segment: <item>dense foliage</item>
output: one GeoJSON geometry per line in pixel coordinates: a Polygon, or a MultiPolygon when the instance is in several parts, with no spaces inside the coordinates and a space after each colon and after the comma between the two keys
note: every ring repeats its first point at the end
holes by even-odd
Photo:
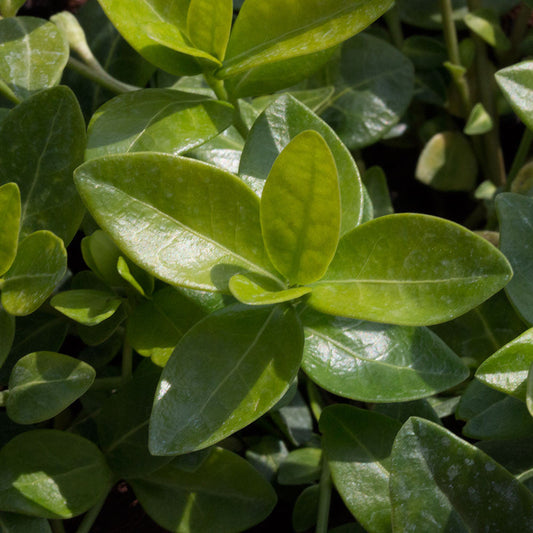
{"type": "Polygon", "coordinates": [[[148,516],[167,531],[194,533],[281,530],[329,532],[533,531],[533,329],[533,171],[528,159],[533,133],[533,61],[530,2],[511,0],[173,0],[90,0],[76,16],[64,11],[47,20],[18,14],[21,0],[0,0],[0,527],[6,532],[90,531],[114,485],[125,479],[148,516]],[[402,181],[440,207],[432,211],[419,200],[418,213],[395,213],[387,184],[402,181]],[[514,142],[520,119],[526,125],[521,143],[514,142]]]}

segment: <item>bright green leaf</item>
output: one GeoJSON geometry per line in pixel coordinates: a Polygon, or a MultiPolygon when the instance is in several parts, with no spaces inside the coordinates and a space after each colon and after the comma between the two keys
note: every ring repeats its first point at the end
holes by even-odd
{"type": "Polygon", "coordinates": [[[69,55],[68,45],[61,33],[55,25],[43,19],[30,17],[14,17],[0,20],[0,77],[19,99],[23,100],[35,93],[58,84],[69,55]]]}
{"type": "Polygon", "coordinates": [[[0,146],[7,147],[0,154],[0,182],[16,182],[20,190],[22,204],[21,223],[21,236],[25,236],[38,230],[48,230],[53,232],[68,244],[78,229],[84,214],[83,207],[75,188],[72,178],[73,171],[82,162],[85,145],[85,123],[75,95],[66,87],[56,87],[36,94],[12,110],[0,126],[0,146]]]}
{"type": "Polygon", "coordinates": [[[51,306],[66,316],[77,322],[87,326],[93,326],[99,324],[113,315],[121,304],[123,299],[116,297],[113,293],[94,290],[71,290],[62,292],[53,297],[50,302],[51,306]]]}
{"type": "Polygon", "coordinates": [[[403,325],[426,325],[449,320],[466,312],[479,304],[503,287],[513,274],[505,257],[489,243],[461,226],[445,220],[424,215],[402,214],[385,216],[359,226],[340,240],[336,255],[323,279],[313,284],[309,303],[318,310],[330,314],[403,325]]]}
{"type": "Polygon", "coordinates": [[[9,394],[7,402],[7,413],[12,420],[20,424],[31,424],[44,421],[53,418],[86,392],[94,380],[96,372],[90,365],[69,356],[52,352],[38,352],[27,355],[20,359],[14,367],[9,382],[9,394]]]}
{"type": "Polygon", "coordinates": [[[18,514],[1,512],[0,515],[0,528],[3,533],[53,533],[49,523],[46,519],[30,517],[18,514]]]}
{"type": "Polygon", "coordinates": [[[191,329],[182,339],[164,369],[156,395],[150,425],[150,451],[157,455],[184,453],[207,447],[251,423],[275,405],[288,389],[299,368],[303,346],[303,336],[300,323],[292,307],[281,306],[252,308],[236,304],[211,314],[191,329]]]}
{"type": "Polygon", "coordinates": [[[392,469],[390,483],[394,531],[434,531],[438,530],[459,532],[480,531],[523,531],[528,529],[533,521],[533,495],[506,470],[474,446],[460,439],[442,427],[422,419],[412,418],[401,429],[395,441],[392,454],[392,469]]]}
{"type": "Polygon", "coordinates": [[[0,509],[45,518],[69,518],[83,513],[92,507],[104,497],[111,485],[111,474],[102,454],[94,444],[85,438],[63,431],[53,430],[36,430],[23,433],[14,438],[0,450],[0,509]]]}
{"type": "Polygon", "coordinates": [[[260,231],[259,202],[256,196],[237,178],[214,167],[189,159],[160,154],[139,153],[105,157],[85,163],[76,171],[75,179],[81,194],[91,213],[100,226],[108,232],[119,247],[130,259],[155,276],[172,284],[209,291],[226,290],[230,276],[244,269],[272,277],[273,268],[270,264],[265,252],[260,231]]]}
{"type": "Polygon", "coordinates": [[[480,37],[490,45],[499,51],[507,51],[511,46],[511,42],[505,34],[500,24],[499,18],[494,10],[485,8],[480,8],[465,14],[464,21],[469,29],[480,37]]]}
{"type": "Polygon", "coordinates": [[[0,187],[0,275],[4,274],[11,266],[15,258],[17,252],[20,222],[21,210],[20,194],[18,186],[14,183],[7,183],[0,187]]]}
{"type": "Polygon", "coordinates": [[[492,118],[485,109],[482,103],[477,103],[473,108],[464,129],[464,133],[468,135],[480,135],[491,131],[493,127],[493,122],[492,118]]]}
{"type": "MultiPolygon", "coordinates": [[[[124,281],[117,268],[118,262],[120,258],[120,251],[109,236],[108,234],[101,230],[97,230],[89,236],[83,238],[81,242],[81,248],[83,259],[92,272],[106,284],[103,286],[119,287],[124,285],[124,281]]],[[[100,289],[100,287],[94,286],[78,288],[93,288],[100,289]]]]}
{"type": "Polygon", "coordinates": [[[154,279],[149,274],[132,263],[129,263],[124,257],[120,256],[117,261],[117,271],[122,278],[142,296],[147,297],[153,292],[154,286],[154,279]]]}
{"type": "Polygon", "coordinates": [[[124,306],[120,306],[117,310],[111,317],[96,325],[92,326],[87,326],[80,324],[77,325],[77,330],[78,334],[84,343],[90,346],[96,346],[101,344],[108,340],[122,323],[124,322],[127,316],[124,306]]]}
{"type": "Polygon", "coordinates": [[[519,118],[525,123],[528,128],[533,129],[533,61],[527,60],[516,64],[498,71],[495,76],[498,84],[504,95],[519,118]]]}
{"type": "Polygon", "coordinates": [[[94,114],[89,125],[86,156],[87,160],[107,155],[130,152],[155,151],[177,155],[190,150],[212,138],[231,125],[233,110],[231,105],[191,93],[167,89],[146,89],[120,95],[108,101],[94,114]]]}
{"type": "Polygon", "coordinates": [[[391,526],[391,512],[388,487],[391,464],[390,457],[394,439],[401,425],[398,421],[382,415],[347,405],[338,404],[325,409],[320,419],[320,429],[323,435],[324,452],[329,464],[334,483],[349,510],[364,527],[367,531],[389,533],[391,526]]]}
{"type": "Polygon", "coordinates": [[[50,295],[62,279],[66,271],[67,263],[67,254],[63,242],[51,232],[45,231],[38,231],[31,234],[21,241],[15,261],[5,276],[2,283],[1,303],[7,312],[14,315],[21,316],[29,314],[36,310],[50,295]]]}
{"type": "Polygon", "coordinates": [[[187,462],[194,462],[195,455],[176,459],[160,470],[142,479],[132,480],[131,484],[142,506],[151,518],[167,530],[179,533],[209,531],[216,525],[216,532],[229,533],[247,530],[267,517],[275,506],[277,498],[270,484],[246,461],[232,452],[218,448],[213,448],[203,460],[194,467],[190,467],[187,462]]]}
{"type": "Polygon", "coordinates": [[[261,226],[266,249],[272,262],[279,272],[292,284],[307,284],[318,280],[324,275],[335,253],[339,237],[341,218],[339,186],[335,161],[326,141],[315,131],[309,130],[301,133],[288,144],[275,160],[266,182],[261,199],[261,226]]]}
{"type": "Polygon", "coordinates": [[[286,485],[298,485],[310,483],[316,481],[320,478],[321,470],[322,450],[318,448],[299,448],[289,453],[280,464],[277,479],[279,484],[286,485]]]}
{"type": "Polygon", "coordinates": [[[24,4],[25,0],[0,0],[0,14],[4,17],[14,17],[19,9],[24,4]]]}
{"type": "Polygon", "coordinates": [[[0,368],[3,365],[10,351],[14,339],[15,329],[15,321],[14,317],[6,312],[0,304],[0,368]]]}

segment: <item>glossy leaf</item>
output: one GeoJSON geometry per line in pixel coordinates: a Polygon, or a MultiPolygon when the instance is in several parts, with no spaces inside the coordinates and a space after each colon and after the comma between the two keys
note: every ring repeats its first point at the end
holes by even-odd
{"type": "Polygon", "coordinates": [[[343,142],[351,149],[355,149],[370,145],[384,136],[400,119],[406,110],[413,96],[414,84],[414,69],[410,61],[398,50],[386,42],[371,35],[361,34],[344,44],[341,57],[340,76],[336,84],[336,93],[331,99],[330,105],[322,115],[328,123],[335,125],[335,130],[343,142]]]}
{"type": "Polygon", "coordinates": [[[311,289],[307,287],[296,287],[283,290],[274,291],[266,289],[248,277],[241,275],[233,275],[229,283],[229,288],[233,296],[242,303],[250,305],[266,305],[280,303],[296,299],[310,293],[311,289]]]}
{"type": "Polygon", "coordinates": [[[7,413],[12,420],[20,424],[32,424],[53,418],[86,392],[94,380],[96,374],[94,369],[89,365],[70,356],[52,352],[37,352],[25,356],[18,361],[12,371],[9,383],[9,394],[7,402],[7,413]]]}
{"type": "Polygon", "coordinates": [[[403,424],[405,422],[412,416],[415,416],[426,419],[439,424],[442,424],[438,414],[428,400],[413,400],[415,401],[388,403],[379,403],[375,405],[372,410],[380,414],[393,418],[403,424]]]}
{"type": "Polygon", "coordinates": [[[62,279],[66,271],[67,261],[67,254],[63,242],[51,232],[45,231],[38,231],[30,235],[21,241],[15,261],[4,277],[2,284],[1,302],[4,308],[8,313],[19,316],[30,314],[38,308],[50,295],[62,279]]]}
{"type": "Polygon", "coordinates": [[[120,256],[120,251],[108,234],[101,230],[97,230],[89,236],[83,238],[81,242],[81,250],[84,261],[94,274],[104,282],[103,287],[93,286],[75,287],[77,288],[93,288],[103,290],[105,286],[118,287],[125,285],[123,279],[118,271],[117,267],[120,256]]]}
{"type": "Polygon", "coordinates": [[[498,71],[495,76],[498,84],[504,95],[519,118],[525,123],[528,128],[533,129],[533,105],[532,101],[533,87],[533,61],[527,60],[516,64],[498,71]]]}
{"type": "Polygon", "coordinates": [[[55,430],[36,430],[23,433],[14,438],[0,450],[0,509],[8,511],[47,518],[68,518],[79,515],[94,506],[109,490],[111,483],[111,474],[102,454],[94,444],[85,438],[66,432],[55,430]]]}
{"type": "Polygon", "coordinates": [[[248,0],[241,9],[231,35],[223,68],[217,73],[220,77],[225,78],[250,69],[254,67],[308,54],[332,47],[361,31],[384,13],[391,5],[391,0],[340,0],[334,4],[324,3],[317,0],[308,1],[298,0],[289,4],[281,0],[277,0],[266,3],[261,0],[248,0]]]}
{"type": "Polygon", "coordinates": [[[66,316],[79,323],[89,326],[97,325],[107,319],[114,314],[122,302],[122,298],[117,298],[113,293],[93,290],[71,290],[62,292],[53,297],[50,302],[51,306],[66,316]]]}
{"type": "Polygon", "coordinates": [[[193,467],[188,466],[186,461],[193,462],[195,456],[174,459],[169,465],[142,479],[132,480],[131,484],[139,501],[148,514],[159,524],[166,529],[173,532],[198,531],[209,531],[216,523],[216,529],[222,533],[230,533],[236,531],[243,531],[260,522],[269,515],[276,503],[276,495],[270,484],[242,458],[232,452],[215,447],[193,467]]]}
{"type": "Polygon", "coordinates": [[[412,418],[401,428],[395,441],[392,454],[391,497],[393,512],[393,527],[395,531],[404,531],[414,528],[418,530],[443,530],[459,532],[475,530],[496,531],[522,530],[533,521],[533,495],[507,471],[480,450],[455,436],[444,428],[422,419],[412,418]]]}
{"type": "Polygon", "coordinates": [[[404,214],[386,216],[364,224],[346,235],[340,240],[336,255],[323,279],[313,284],[309,302],[313,307],[325,313],[402,325],[425,325],[449,320],[470,310],[502,288],[512,275],[510,266],[503,255],[488,242],[456,224],[437,218],[423,215],[404,214]]]}
{"type": "Polygon", "coordinates": [[[481,37],[485,41],[497,50],[502,52],[510,49],[511,43],[505,34],[500,24],[499,18],[493,10],[485,8],[479,8],[466,14],[464,20],[469,29],[481,37]]]}
{"type": "Polygon", "coordinates": [[[364,216],[364,194],[360,176],[356,165],[350,153],[331,128],[309,109],[288,94],[280,97],[263,112],[254,123],[243,150],[239,171],[245,181],[255,190],[260,193],[276,159],[284,148],[298,135],[307,130],[313,130],[319,133],[327,143],[333,155],[337,169],[341,196],[342,215],[341,220],[341,233],[344,234],[362,222],[364,216]]]}
{"type": "Polygon", "coordinates": [[[155,398],[150,427],[150,451],[157,455],[184,453],[207,447],[251,423],[275,405],[287,390],[299,368],[303,344],[301,326],[293,308],[281,306],[254,308],[236,305],[211,314],[191,329],[182,339],[165,367],[155,398]]]}
{"type": "Polygon", "coordinates": [[[388,489],[391,464],[390,457],[394,439],[401,425],[398,421],[382,415],[350,406],[339,404],[326,408],[320,419],[320,428],[323,435],[324,452],[329,464],[334,483],[349,510],[367,531],[377,532],[390,532],[391,512],[388,489]]]}
{"type": "Polygon", "coordinates": [[[503,393],[485,385],[477,379],[473,379],[467,386],[462,395],[455,414],[458,419],[467,421],[482,413],[498,402],[502,400],[506,397],[503,393]]]}
{"type": "Polygon", "coordinates": [[[320,478],[322,453],[321,449],[317,448],[299,448],[289,453],[280,464],[278,474],[278,483],[285,485],[300,485],[316,481],[320,478]]]}
{"type": "Polygon", "coordinates": [[[82,162],[85,145],[85,123],[75,96],[69,88],[57,87],[36,94],[12,110],[0,126],[0,144],[4,149],[0,153],[0,182],[16,182],[19,188],[22,202],[21,225],[21,237],[38,230],[48,230],[53,232],[68,244],[76,232],[81,222],[84,212],[72,179],[73,170],[82,162]]]}
{"type": "Polygon", "coordinates": [[[434,334],[426,328],[419,328],[384,325],[306,312],[303,317],[306,339],[302,366],[307,375],[323,388],[338,395],[356,400],[374,402],[398,402],[427,397],[456,385],[468,377],[468,370],[457,356],[434,334]]]}
{"type": "Polygon", "coordinates": [[[1,512],[0,515],[0,528],[3,533],[53,533],[49,523],[46,519],[30,517],[18,514],[1,512]]]}
{"type": "Polygon", "coordinates": [[[533,221],[533,199],[525,196],[512,193],[504,193],[498,195],[496,199],[496,207],[500,223],[500,248],[509,261],[515,274],[512,280],[506,287],[506,291],[512,303],[520,315],[528,324],[533,325],[533,277],[530,272],[530,266],[533,259],[533,247],[530,243],[532,234],[531,225],[533,221]]]}
{"type": "Polygon", "coordinates": [[[23,100],[35,93],[58,84],[69,55],[68,45],[58,28],[54,24],[42,19],[30,17],[14,17],[0,20],[0,78],[19,99],[23,100]]]}
{"type": "Polygon", "coordinates": [[[14,317],[6,312],[0,304],[0,367],[3,365],[10,351],[14,339],[15,329],[15,321],[14,317]]]}
{"type": "Polygon", "coordinates": [[[266,182],[261,199],[261,224],[266,250],[274,266],[292,284],[307,284],[318,280],[324,275],[335,253],[339,237],[341,219],[339,187],[335,162],[326,142],[318,133],[310,130],[301,133],[290,142],[275,160],[266,182]]]}
{"type": "Polygon", "coordinates": [[[190,93],[167,89],[146,89],[120,95],[107,102],[94,114],[89,125],[87,150],[85,156],[87,160],[107,155],[130,152],[155,151],[177,155],[190,150],[210,139],[232,124],[233,110],[231,105],[190,93]]]}
{"type": "Polygon", "coordinates": [[[211,166],[189,159],[157,154],[141,153],[107,157],[85,163],[76,171],[75,179],[81,195],[97,223],[109,233],[118,246],[128,257],[155,276],[172,284],[205,290],[226,290],[229,277],[239,271],[249,270],[269,276],[272,270],[265,252],[260,231],[258,198],[235,177],[211,166]]]}
{"type": "Polygon", "coordinates": [[[124,306],[120,306],[114,314],[109,318],[94,326],[86,326],[78,323],[77,332],[84,343],[90,346],[96,346],[101,344],[108,340],[116,331],[122,323],[126,320],[127,316],[124,306]]]}
{"type": "Polygon", "coordinates": [[[7,183],[0,187],[0,275],[4,274],[10,267],[15,259],[18,243],[21,209],[19,187],[14,183],[7,183]]]}

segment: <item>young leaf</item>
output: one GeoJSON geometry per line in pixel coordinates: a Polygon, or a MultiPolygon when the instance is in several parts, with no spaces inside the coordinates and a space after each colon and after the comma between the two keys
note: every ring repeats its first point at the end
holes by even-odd
{"type": "Polygon", "coordinates": [[[82,239],[81,244],[82,255],[85,262],[94,274],[104,282],[104,287],[93,286],[87,287],[75,287],[78,288],[89,288],[102,289],[107,286],[116,287],[124,286],[124,281],[117,268],[118,263],[120,256],[120,251],[108,235],[103,230],[96,230],[94,233],[82,239]]]}
{"type": "Polygon", "coordinates": [[[150,451],[156,455],[181,454],[207,447],[251,423],[275,405],[288,389],[299,368],[303,345],[303,336],[300,323],[292,307],[283,306],[252,308],[240,305],[234,305],[211,314],[195,326],[183,337],[164,369],[155,398],[150,425],[150,451]]]}
{"type": "Polygon", "coordinates": [[[449,320],[473,308],[502,288],[512,276],[511,267],[503,255],[488,242],[462,227],[449,221],[424,215],[403,214],[386,216],[359,226],[340,240],[336,255],[323,279],[313,284],[309,304],[324,313],[402,325],[427,325],[449,320]]]}
{"type": "Polygon", "coordinates": [[[482,103],[478,102],[473,108],[464,129],[464,133],[468,135],[480,135],[491,131],[493,127],[493,122],[492,118],[485,109],[482,103]]]}
{"type": "Polygon", "coordinates": [[[210,291],[227,290],[227,282],[232,275],[244,269],[260,273],[272,278],[272,268],[264,250],[260,228],[258,199],[242,182],[232,175],[200,162],[168,155],[140,153],[106,157],[85,163],[75,172],[75,179],[81,194],[91,213],[100,226],[108,232],[119,247],[128,257],[155,276],[175,285],[210,291]]]}
{"type": "Polygon", "coordinates": [[[86,392],[94,380],[96,372],[90,365],[69,356],[52,352],[38,352],[27,355],[20,359],[14,367],[9,382],[9,394],[7,402],[7,413],[12,420],[20,424],[31,424],[44,421],[54,417],[86,392]]]}
{"type": "Polygon", "coordinates": [[[524,123],[528,128],[533,129],[533,102],[532,98],[533,90],[533,61],[527,60],[516,64],[498,71],[495,76],[498,84],[504,95],[517,115],[524,123]]]}
{"type": "Polygon", "coordinates": [[[36,430],[23,433],[14,438],[0,450],[0,509],[38,517],[58,519],[70,518],[83,513],[95,505],[109,490],[111,482],[111,473],[105,462],[104,456],[94,444],[85,438],[64,431],[52,430],[36,430]]]}
{"type": "Polygon", "coordinates": [[[0,13],[4,18],[10,17],[14,17],[19,9],[24,4],[25,0],[0,0],[0,13]]]}
{"type": "Polygon", "coordinates": [[[4,274],[11,266],[15,258],[18,244],[21,210],[20,194],[18,186],[14,183],[7,183],[0,187],[0,275],[4,274]]]}
{"type": "Polygon", "coordinates": [[[117,96],[106,103],[93,115],[88,130],[88,143],[85,158],[89,160],[106,155],[129,152],[154,151],[177,155],[190,150],[212,138],[232,124],[233,110],[231,105],[194,94],[168,89],[146,89],[117,96]]]}
{"type": "Polygon", "coordinates": [[[120,256],[117,261],[117,271],[122,279],[123,279],[143,297],[148,297],[153,292],[154,286],[154,278],[149,274],[132,263],[129,263],[124,257],[120,256]]]}
{"type": "Polygon", "coordinates": [[[302,368],[310,378],[323,388],[338,395],[356,400],[372,402],[397,402],[427,397],[457,385],[468,377],[468,370],[459,358],[434,334],[429,329],[384,325],[306,312],[303,316],[306,338],[302,368]]]}
{"type": "Polygon", "coordinates": [[[168,465],[144,478],[132,480],[131,484],[142,506],[153,520],[169,531],[210,531],[216,523],[216,530],[222,532],[245,531],[263,520],[270,514],[276,503],[276,495],[270,484],[246,461],[232,452],[214,447],[203,460],[193,469],[186,462],[191,456],[175,459],[168,465]]]}
{"type": "Polygon", "coordinates": [[[464,21],[469,29],[478,35],[490,45],[500,52],[508,50],[511,46],[510,40],[508,39],[500,25],[499,17],[492,9],[480,8],[465,14],[464,21]]]}
{"type": "Polygon", "coordinates": [[[69,55],[69,47],[61,33],[55,25],[45,20],[31,17],[14,17],[0,20],[0,77],[20,100],[24,100],[36,92],[58,84],[69,55]]]}
{"type": "Polygon", "coordinates": [[[522,531],[533,522],[533,495],[506,470],[480,450],[460,439],[442,427],[427,421],[412,417],[402,428],[396,438],[392,453],[392,469],[390,483],[390,491],[393,510],[393,527],[395,531],[406,531],[414,528],[421,531],[447,530],[456,532],[481,531],[522,531]]]}
{"type": "Polygon", "coordinates": [[[301,133],[289,143],[275,160],[266,182],[261,199],[261,224],[266,250],[274,266],[292,284],[307,284],[318,280],[324,275],[335,253],[339,237],[341,219],[339,186],[335,161],[324,139],[316,132],[309,130],[301,133]]]}
{"type": "Polygon", "coordinates": [[[382,415],[350,406],[341,404],[327,407],[320,418],[320,429],[323,435],[323,445],[334,483],[349,510],[364,527],[368,531],[379,533],[389,532],[391,527],[391,511],[389,497],[389,478],[391,466],[390,457],[394,439],[401,425],[398,421],[382,415]]]}
{"type": "Polygon", "coordinates": [[[339,0],[334,3],[325,3],[318,0],[297,0],[289,4],[282,0],[274,0],[266,3],[261,0],[247,0],[241,9],[231,35],[223,67],[218,72],[219,77],[226,78],[258,66],[308,54],[333,47],[361,31],[384,13],[392,4],[391,0],[339,0]]]}
{"type": "Polygon", "coordinates": [[[3,533],[53,533],[49,523],[46,519],[30,517],[18,514],[1,512],[0,515],[0,528],[3,533]]]}
{"type": "Polygon", "coordinates": [[[51,232],[45,231],[38,231],[31,234],[21,241],[15,261],[4,277],[2,284],[1,302],[4,308],[8,313],[19,316],[28,315],[37,309],[49,296],[64,276],[67,265],[67,254],[63,242],[51,232]]]}
{"type": "Polygon", "coordinates": [[[21,237],[38,230],[48,230],[53,232],[68,245],[80,225],[84,212],[83,207],[72,180],[72,172],[83,160],[83,154],[85,147],[85,123],[75,95],[66,87],[56,87],[38,93],[13,109],[0,126],[0,146],[5,147],[0,153],[0,183],[15,181],[19,187],[22,202],[21,225],[21,237]]]}

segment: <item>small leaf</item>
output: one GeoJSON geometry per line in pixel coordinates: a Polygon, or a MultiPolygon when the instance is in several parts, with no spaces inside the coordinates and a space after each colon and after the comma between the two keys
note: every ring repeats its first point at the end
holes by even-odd
{"type": "Polygon", "coordinates": [[[18,514],[1,512],[0,515],[0,528],[3,533],[52,533],[49,523],[46,519],[30,517],[18,514]]]}
{"type": "Polygon", "coordinates": [[[376,218],[394,213],[394,209],[392,205],[390,193],[385,174],[381,168],[382,167],[374,166],[368,169],[367,169],[363,176],[363,182],[369,194],[373,208],[374,219],[376,218]]]}
{"type": "Polygon", "coordinates": [[[117,310],[111,317],[96,325],[92,326],[86,326],[78,323],[77,330],[78,334],[84,343],[90,346],[96,346],[101,344],[108,340],[122,323],[124,322],[127,316],[124,306],[120,306],[117,310]]]}
{"type": "Polygon", "coordinates": [[[316,481],[320,478],[321,468],[322,450],[318,448],[300,448],[289,453],[280,464],[277,479],[279,484],[284,485],[298,485],[310,483],[316,481]]]}
{"type": "Polygon", "coordinates": [[[299,368],[303,345],[303,337],[299,321],[292,307],[277,306],[252,308],[239,305],[234,305],[211,314],[191,329],[182,339],[164,369],[156,395],[150,425],[150,451],[156,455],[181,454],[207,447],[251,423],[275,405],[288,389],[299,368]]]}
{"type": "Polygon", "coordinates": [[[393,531],[406,531],[414,528],[421,531],[447,530],[456,532],[481,531],[524,531],[533,521],[533,495],[507,471],[481,451],[440,426],[424,420],[412,417],[402,428],[395,439],[392,455],[392,470],[390,482],[390,491],[393,510],[393,531]]]}
{"type": "Polygon", "coordinates": [[[28,315],[41,306],[62,279],[66,271],[67,263],[67,254],[63,242],[51,232],[45,231],[38,231],[31,234],[21,241],[15,261],[5,276],[2,285],[1,303],[8,313],[19,316],[28,315]]]}
{"type": "Polygon", "coordinates": [[[160,525],[170,531],[211,531],[216,523],[216,530],[222,532],[245,531],[263,520],[270,514],[276,503],[276,494],[269,483],[246,461],[232,452],[218,448],[213,448],[195,469],[187,468],[184,463],[188,457],[174,459],[170,464],[142,479],[131,480],[131,484],[139,501],[150,517],[160,525]],[[201,509],[201,512],[195,511],[189,513],[189,509],[201,509]]]}
{"type": "Polygon", "coordinates": [[[525,124],[529,129],[533,129],[533,60],[528,60],[516,64],[498,71],[495,76],[498,84],[504,95],[517,115],[525,124]]]}
{"type": "Polygon", "coordinates": [[[19,9],[21,8],[25,1],[26,0],[0,0],[0,14],[4,17],[14,17],[19,9]]]}
{"type": "Polygon", "coordinates": [[[473,108],[464,129],[464,133],[468,135],[480,135],[491,131],[493,127],[493,122],[492,118],[485,109],[482,103],[477,103],[473,108]]]}
{"type": "MultiPolygon", "coordinates": [[[[82,239],[81,244],[82,255],[85,262],[96,276],[104,282],[106,286],[119,287],[124,285],[124,281],[117,269],[117,265],[120,258],[120,251],[109,236],[108,234],[101,230],[96,230],[94,233],[82,239]]],[[[90,288],[99,288],[95,286],[90,288]]]]}
{"type": "Polygon", "coordinates": [[[146,272],[133,264],[129,264],[127,260],[120,256],[117,261],[117,271],[122,278],[142,296],[147,297],[151,294],[154,288],[154,279],[146,272]]]}
{"type": "Polygon", "coordinates": [[[272,262],[279,272],[288,279],[290,284],[305,284],[314,282],[323,276],[335,253],[340,231],[340,198],[336,167],[332,154],[323,138],[316,132],[309,130],[300,134],[289,143],[276,159],[268,176],[261,199],[261,226],[266,249],[272,262]]]}
{"type": "Polygon", "coordinates": [[[11,266],[17,253],[21,211],[20,194],[18,186],[14,183],[8,183],[0,187],[0,275],[4,274],[11,266]]]}
{"type": "Polygon", "coordinates": [[[292,514],[292,523],[293,529],[297,532],[304,532],[312,528],[316,523],[318,512],[319,503],[320,487],[317,483],[304,489],[298,497],[295,503],[292,514]]]}
{"type": "Polygon", "coordinates": [[[111,485],[111,474],[102,454],[94,444],[85,438],[64,431],[52,430],[36,430],[23,433],[14,438],[0,450],[0,509],[44,518],[65,519],[84,513],[104,497],[111,485]]]}
{"type": "Polygon", "coordinates": [[[122,302],[122,299],[116,297],[113,293],[93,290],[71,290],[59,293],[52,298],[50,304],[57,310],[66,316],[79,323],[89,326],[97,325],[107,319],[114,314],[122,302]]]}
{"type": "Polygon", "coordinates": [[[492,9],[480,8],[465,14],[464,21],[468,28],[497,50],[500,51],[505,51],[510,49],[511,43],[501,27],[498,15],[492,9]]]}
{"type": "Polygon", "coordinates": [[[27,355],[20,359],[14,367],[9,382],[9,394],[7,402],[7,413],[12,420],[20,424],[31,424],[44,421],[53,418],[86,392],[94,380],[96,372],[90,365],[69,356],[52,352],[38,352],[27,355]]]}
{"type": "Polygon", "coordinates": [[[402,214],[385,216],[359,226],[340,240],[337,253],[323,279],[313,284],[309,304],[318,310],[330,314],[402,325],[426,325],[449,320],[464,313],[478,305],[504,286],[513,274],[505,257],[488,242],[455,223],[424,215],[402,214]]]}
{"type": "Polygon", "coordinates": [[[245,275],[233,275],[229,283],[229,288],[233,296],[241,302],[250,305],[266,305],[280,303],[296,299],[310,293],[311,289],[307,287],[296,287],[283,290],[272,291],[266,289],[245,275]]]}

